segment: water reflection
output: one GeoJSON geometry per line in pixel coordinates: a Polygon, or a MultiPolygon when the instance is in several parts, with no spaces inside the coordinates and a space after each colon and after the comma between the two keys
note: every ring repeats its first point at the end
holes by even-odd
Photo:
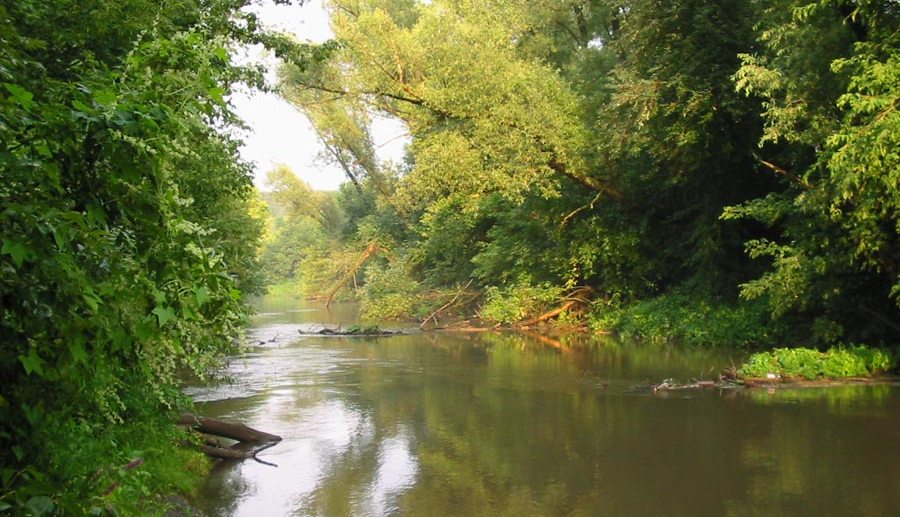
{"type": "MultiPolygon", "coordinates": [[[[638,386],[671,377],[684,381],[708,377],[740,356],[720,351],[687,351],[623,345],[610,341],[588,343],[576,335],[549,341],[533,336],[488,333],[403,336],[384,339],[340,338],[289,338],[261,347],[232,365],[234,384],[192,389],[206,414],[239,419],[286,439],[262,455],[277,468],[250,461],[220,464],[199,504],[210,515],[658,515],[889,515],[900,506],[900,390],[895,386],[856,386],[834,389],[767,391],[689,392],[660,397],[638,386]]],[[[273,313],[255,330],[260,337],[276,326],[326,320],[321,311],[273,313]]]]}

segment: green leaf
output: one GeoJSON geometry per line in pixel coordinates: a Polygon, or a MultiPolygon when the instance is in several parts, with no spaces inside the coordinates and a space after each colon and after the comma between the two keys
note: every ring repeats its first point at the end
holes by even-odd
{"type": "Polygon", "coordinates": [[[29,254],[28,249],[21,243],[7,239],[3,239],[2,248],[0,248],[0,253],[10,255],[17,267],[21,266],[29,254]]]}
{"type": "Polygon", "coordinates": [[[34,373],[42,377],[45,375],[42,365],[43,361],[34,348],[32,348],[27,356],[22,355],[17,356],[25,369],[27,375],[34,373]]]}
{"type": "Polygon", "coordinates": [[[82,294],[83,299],[88,306],[92,312],[97,313],[101,300],[92,290],[88,289],[87,292],[82,294]]]}
{"type": "Polygon", "coordinates": [[[87,114],[91,114],[95,112],[95,110],[89,106],[78,100],[74,100],[72,103],[73,108],[80,112],[87,114]]]}
{"type": "Polygon", "coordinates": [[[228,62],[228,54],[227,50],[223,47],[220,46],[215,48],[213,52],[215,56],[219,59],[224,62],[228,62]]]}
{"type": "Polygon", "coordinates": [[[52,153],[49,146],[46,142],[40,142],[35,144],[35,148],[40,155],[44,157],[48,158],[52,157],[52,153]]]}
{"type": "Polygon", "coordinates": [[[175,312],[173,308],[166,306],[159,305],[151,312],[156,315],[158,319],[158,323],[160,327],[164,326],[167,322],[175,317],[175,312]]]}
{"type": "Polygon", "coordinates": [[[207,91],[210,97],[218,103],[224,102],[224,98],[225,90],[220,87],[211,87],[207,91]]]}
{"type": "Polygon", "coordinates": [[[95,102],[102,106],[109,108],[115,105],[117,98],[116,92],[109,90],[97,90],[93,95],[95,102]]]}
{"type": "Polygon", "coordinates": [[[88,223],[95,226],[101,226],[106,224],[107,218],[105,210],[101,207],[94,204],[90,204],[92,205],[88,205],[86,210],[87,218],[88,223]]]}
{"type": "Polygon", "coordinates": [[[115,351],[123,350],[131,347],[134,339],[123,327],[116,327],[111,333],[112,348],[115,351]]]}
{"type": "Polygon", "coordinates": [[[8,503],[4,501],[0,501],[0,512],[6,511],[13,507],[8,503]]]}
{"type": "Polygon", "coordinates": [[[154,336],[157,332],[152,322],[152,316],[148,316],[146,320],[142,321],[135,327],[134,332],[134,336],[140,341],[144,341],[148,340],[154,336]]]}
{"type": "Polygon", "coordinates": [[[204,286],[197,288],[193,289],[195,296],[197,302],[200,307],[209,299],[210,292],[209,294],[209,289],[204,286]]]}
{"type": "Polygon", "coordinates": [[[84,341],[82,336],[78,336],[70,341],[68,345],[69,350],[74,360],[86,365],[88,357],[84,347],[84,341]]]}
{"type": "Polygon", "coordinates": [[[25,505],[26,509],[31,511],[31,513],[34,517],[38,517],[49,514],[54,511],[55,505],[50,497],[46,496],[34,496],[28,500],[25,505]]]}
{"type": "Polygon", "coordinates": [[[9,83],[3,83],[4,87],[10,94],[13,100],[27,110],[30,110],[34,105],[32,93],[17,85],[9,83]]]}

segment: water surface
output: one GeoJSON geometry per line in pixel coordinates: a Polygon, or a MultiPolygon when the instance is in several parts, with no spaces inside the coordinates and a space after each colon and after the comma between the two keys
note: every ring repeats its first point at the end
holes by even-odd
{"type": "Polygon", "coordinates": [[[262,299],[251,338],[260,345],[230,365],[231,383],[190,389],[204,415],[239,420],[285,439],[259,456],[277,467],[251,461],[218,463],[198,503],[208,515],[265,516],[313,515],[318,516],[445,515],[452,516],[529,515],[693,515],[846,515],[900,515],[900,387],[887,385],[813,389],[682,392],[655,395],[646,387],[670,377],[683,381],[707,378],[741,358],[738,352],[682,350],[623,344],[610,340],[586,342],[579,335],[556,341],[531,335],[431,333],[384,338],[301,337],[299,331],[313,323],[352,324],[356,317],[352,306],[335,306],[328,312],[289,299],[262,299]]]}

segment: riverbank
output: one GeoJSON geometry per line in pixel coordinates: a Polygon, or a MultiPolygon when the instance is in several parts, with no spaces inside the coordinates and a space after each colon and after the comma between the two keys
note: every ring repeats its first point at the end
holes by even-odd
{"type": "MultiPolygon", "coordinates": [[[[422,316],[416,318],[407,312],[392,313],[390,308],[375,308],[379,298],[363,298],[360,303],[362,317],[388,312],[394,322],[403,318],[420,323],[420,329],[477,332],[503,329],[538,334],[543,341],[559,347],[558,336],[572,333],[613,334],[624,340],[646,342],[656,346],[674,344],[703,348],[735,347],[746,350],[765,350],[753,354],[733,372],[735,378],[762,379],[835,379],[884,375],[896,370],[900,363],[898,350],[860,345],[837,345],[822,351],[815,348],[777,346],[786,341],[788,334],[777,330],[767,318],[765,308],[758,304],[715,304],[683,294],[666,295],[627,305],[592,298],[590,289],[580,288],[566,292],[552,287],[505,290],[490,289],[482,292],[467,285],[462,288],[407,294],[411,301],[392,307],[419,305],[422,316]]],[[[303,297],[296,284],[284,283],[272,287],[269,292],[299,300],[303,297]]]]}

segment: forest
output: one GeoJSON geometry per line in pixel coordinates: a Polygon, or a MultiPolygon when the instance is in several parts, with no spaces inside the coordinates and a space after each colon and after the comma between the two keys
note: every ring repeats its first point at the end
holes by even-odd
{"type": "Polygon", "coordinates": [[[482,318],[507,325],[550,309],[579,293],[580,319],[596,330],[610,330],[644,339],[710,346],[725,344],[761,348],[779,345],[894,344],[900,334],[900,264],[898,202],[898,24],[900,8],[895,2],[783,1],[431,2],[388,0],[332,2],[335,42],[314,66],[282,66],[279,90],[311,119],[330,159],[344,170],[348,181],[337,195],[316,194],[282,167],[271,172],[269,200],[276,205],[261,257],[273,282],[289,281],[307,295],[327,294],[372,241],[383,250],[352,275],[358,296],[370,318],[423,318],[471,281],[482,318]],[[370,128],[375,116],[397,117],[408,127],[410,142],[404,163],[380,163],[370,128]]]}
{"type": "Polygon", "coordinates": [[[884,0],[330,0],[333,41],[314,46],[265,29],[243,0],[49,0],[0,3],[0,300],[0,512],[34,515],[140,514],[182,504],[170,494],[189,493],[207,468],[198,452],[177,445],[187,439],[172,417],[191,403],[179,388],[187,377],[207,378],[241,348],[250,297],[271,284],[309,296],[356,297],[370,321],[422,319],[460,296],[486,322],[512,325],[577,300],[561,318],[567,323],[657,343],[763,350],[778,347],[896,346],[900,331],[900,2],[884,0]],[[229,100],[236,87],[277,91],[309,117],[328,156],[348,178],[338,192],[314,192],[284,166],[270,172],[268,193],[252,188],[252,166],[240,159],[239,121],[229,100]],[[410,142],[402,164],[378,160],[371,127],[374,117],[394,117],[406,126],[410,142]],[[278,85],[266,85],[263,69],[232,57],[246,45],[261,45],[279,56],[278,85]]]}

